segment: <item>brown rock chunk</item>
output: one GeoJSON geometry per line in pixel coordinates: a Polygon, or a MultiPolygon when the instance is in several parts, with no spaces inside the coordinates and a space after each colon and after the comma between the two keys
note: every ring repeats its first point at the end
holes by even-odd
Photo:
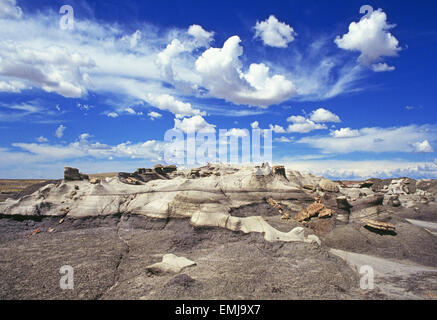
{"type": "Polygon", "coordinates": [[[381,222],[376,220],[369,219],[365,219],[362,221],[366,224],[364,226],[369,228],[387,232],[394,232],[395,230],[395,226],[391,224],[385,222],[381,222]]]}
{"type": "Polygon", "coordinates": [[[307,220],[308,220],[312,217],[316,216],[321,210],[325,208],[326,207],[322,204],[317,202],[315,202],[311,204],[311,205],[304,209],[299,212],[294,218],[297,221],[301,222],[307,220]]]}
{"type": "Polygon", "coordinates": [[[289,212],[285,210],[283,210],[282,206],[272,198],[268,198],[266,201],[269,205],[276,209],[282,215],[281,218],[283,220],[289,220],[291,216],[289,212]]]}
{"type": "Polygon", "coordinates": [[[131,177],[129,177],[125,179],[126,183],[136,185],[140,185],[142,184],[141,181],[138,180],[138,179],[131,177]]]}
{"type": "Polygon", "coordinates": [[[93,184],[98,184],[102,181],[101,180],[97,178],[94,178],[90,180],[90,183],[93,184]]]}
{"type": "Polygon", "coordinates": [[[333,216],[334,212],[334,211],[328,208],[325,208],[321,210],[318,215],[319,218],[328,218],[333,216]]]}
{"type": "Polygon", "coordinates": [[[277,202],[273,199],[272,198],[268,198],[266,201],[268,204],[279,211],[282,211],[282,206],[277,202]]]}

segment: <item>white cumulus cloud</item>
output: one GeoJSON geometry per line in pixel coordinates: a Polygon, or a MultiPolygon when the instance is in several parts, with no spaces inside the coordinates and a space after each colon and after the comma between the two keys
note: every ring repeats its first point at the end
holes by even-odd
{"type": "Polygon", "coordinates": [[[342,128],[338,130],[335,130],[331,132],[331,136],[335,137],[336,138],[345,138],[356,137],[360,136],[360,134],[358,130],[354,130],[348,127],[346,128],[342,128]]]}
{"type": "Polygon", "coordinates": [[[45,143],[49,141],[48,139],[43,136],[39,136],[41,137],[36,138],[37,141],[41,143],[45,143]]]}
{"type": "Polygon", "coordinates": [[[163,115],[159,113],[154,111],[152,111],[147,114],[152,120],[157,118],[161,118],[162,116],[163,115]]]}
{"type": "Polygon", "coordinates": [[[326,125],[322,124],[316,123],[313,121],[302,116],[291,116],[286,120],[289,122],[293,122],[287,127],[287,132],[294,133],[308,133],[312,131],[317,130],[327,129],[326,125]]]}
{"type": "Polygon", "coordinates": [[[384,63],[376,63],[378,64],[373,64],[371,67],[374,72],[387,72],[394,71],[396,68],[393,66],[389,66],[388,64],[384,63]]]}
{"type": "Polygon", "coordinates": [[[243,49],[240,45],[241,39],[237,36],[231,36],[224,44],[222,48],[211,48],[205,51],[197,60],[195,64],[197,70],[202,77],[202,83],[209,91],[210,95],[221,98],[236,104],[243,104],[262,107],[267,107],[287,100],[296,94],[296,89],[292,82],[288,80],[282,75],[277,74],[269,77],[270,68],[263,64],[251,64],[247,73],[242,72],[242,63],[239,58],[243,53],[243,49]]]}
{"type": "Polygon", "coordinates": [[[341,122],[339,116],[335,114],[330,111],[323,108],[319,108],[311,113],[310,116],[310,120],[320,123],[333,122],[337,123],[341,122]]]}
{"type": "Polygon", "coordinates": [[[247,129],[232,128],[224,135],[226,136],[243,137],[245,137],[249,135],[249,133],[247,129]]]}
{"type": "Polygon", "coordinates": [[[259,127],[259,122],[257,121],[255,121],[251,123],[252,130],[253,129],[258,129],[259,127]]]}
{"type": "MultiPolygon", "coordinates": [[[[396,56],[401,49],[399,46],[399,41],[388,31],[395,26],[387,23],[387,14],[380,9],[379,9],[370,13],[370,16],[362,19],[358,22],[352,22],[349,26],[349,32],[340,37],[338,35],[335,42],[339,48],[347,50],[356,51],[360,52],[359,61],[365,65],[370,65],[380,60],[384,57],[391,57],[396,56]]],[[[381,70],[384,66],[380,65],[375,68],[381,70]]]]}
{"type": "Polygon", "coordinates": [[[174,129],[178,129],[186,133],[193,132],[215,133],[216,132],[215,127],[215,125],[209,124],[202,116],[198,115],[197,115],[190,118],[183,118],[182,120],[178,119],[174,119],[175,125],[174,124],[174,129]]]}
{"type": "Polygon", "coordinates": [[[286,133],[286,131],[282,126],[278,125],[274,125],[270,124],[269,126],[270,130],[271,130],[276,133],[286,133]]]}
{"type": "Polygon", "coordinates": [[[199,25],[191,25],[188,30],[187,33],[193,37],[194,37],[196,47],[203,47],[208,48],[213,40],[214,36],[214,32],[209,32],[205,30],[199,25]]]}
{"type": "Polygon", "coordinates": [[[417,142],[413,144],[414,148],[415,148],[415,152],[422,153],[430,153],[434,152],[434,150],[428,140],[425,140],[421,142],[417,142]]]}
{"type": "Polygon", "coordinates": [[[283,136],[279,137],[281,138],[275,138],[275,140],[274,141],[282,143],[289,143],[293,141],[293,140],[294,139],[283,136]]]}
{"type": "Polygon", "coordinates": [[[28,88],[27,87],[24,83],[19,81],[12,80],[10,81],[0,81],[0,92],[8,92],[19,93],[23,90],[28,88]]]}
{"type": "Polygon", "coordinates": [[[255,28],[255,38],[259,38],[263,40],[264,45],[280,48],[286,48],[289,43],[293,41],[295,36],[297,35],[292,27],[284,23],[279,21],[274,15],[270,15],[270,17],[264,21],[257,21],[255,28]]]}
{"type": "Polygon", "coordinates": [[[107,116],[113,118],[117,118],[119,116],[118,113],[114,112],[111,112],[107,114],[107,116]]]}
{"type": "Polygon", "coordinates": [[[55,132],[55,136],[58,138],[62,138],[64,134],[64,132],[66,128],[64,125],[60,125],[56,130],[55,132]]]}
{"type": "Polygon", "coordinates": [[[176,99],[172,96],[167,94],[158,95],[149,93],[144,100],[151,105],[161,110],[171,111],[178,118],[196,115],[205,115],[205,112],[201,112],[201,111],[197,109],[193,109],[191,104],[180,101],[176,99]]]}

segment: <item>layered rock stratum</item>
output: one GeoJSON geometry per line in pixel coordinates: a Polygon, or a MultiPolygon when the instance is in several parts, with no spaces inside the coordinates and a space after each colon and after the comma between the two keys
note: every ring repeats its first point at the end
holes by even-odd
{"type": "Polygon", "coordinates": [[[437,206],[433,180],[394,179],[359,182],[337,182],[278,166],[271,168],[267,165],[256,167],[215,164],[195,169],[179,170],[173,166],[156,166],[152,169],[139,168],[135,173],[123,173],[107,178],[91,178],[67,167],[65,179],[47,184],[30,194],[0,202],[0,251],[1,257],[0,298],[68,298],[91,299],[121,298],[136,299],[214,299],[218,298],[231,299],[372,299],[389,298],[430,299],[437,298],[437,206]],[[59,290],[59,269],[63,264],[75,267],[75,290],[59,290]],[[360,267],[370,265],[375,271],[374,289],[360,287],[361,280],[360,267]],[[399,272],[381,272],[385,267],[398,268],[399,272]]]}

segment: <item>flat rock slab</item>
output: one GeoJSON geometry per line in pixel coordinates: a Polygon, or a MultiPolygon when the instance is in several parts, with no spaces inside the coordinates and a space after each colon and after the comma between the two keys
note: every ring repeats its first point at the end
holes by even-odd
{"type": "Polygon", "coordinates": [[[195,266],[196,262],[190,260],[184,257],[179,257],[173,254],[165,254],[163,257],[162,262],[156,263],[147,267],[147,270],[153,273],[179,273],[184,269],[191,266],[195,266]]]}

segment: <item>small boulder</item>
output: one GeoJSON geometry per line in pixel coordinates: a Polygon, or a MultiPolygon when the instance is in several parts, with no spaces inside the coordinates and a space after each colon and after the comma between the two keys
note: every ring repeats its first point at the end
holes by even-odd
{"type": "Polygon", "coordinates": [[[295,221],[301,222],[306,221],[315,216],[323,209],[326,207],[321,203],[316,201],[306,208],[300,211],[294,218],[295,221]]]}
{"type": "Polygon", "coordinates": [[[377,230],[385,232],[389,232],[391,233],[395,231],[395,226],[391,224],[385,222],[381,222],[376,220],[366,219],[365,219],[362,221],[366,224],[364,226],[370,229],[377,230]]]}
{"type": "Polygon", "coordinates": [[[190,260],[184,257],[180,257],[173,254],[165,254],[163,257],[162,262],[156,263],[152,265],[146,267],[147,271],[155,274],[158,273],[179,273],[184,269],[188,267],[195,266],[196,262],[190,260]]]}
{"type": "Polygon", "coordinates": [[[324,208],[319,212],[318,217],[321,218],[329,218],[333,216],[334,212],[334,211],[328,208],[324,208]]]}
{"type": "Polygon", "coordinates": [[[336,193],[339,192],[339,188],[337,184],[334,182],[330,180],[326,179],[322,179],[319,183],[319,187],[324,191],[328,192],[332,192],[336,193]]]}
{"type": "Polygon", "coordinates": [[[101,180],[97,178],[94,178],[90,180],[90,183],[93,184],[100,184],[101,180]]]}

